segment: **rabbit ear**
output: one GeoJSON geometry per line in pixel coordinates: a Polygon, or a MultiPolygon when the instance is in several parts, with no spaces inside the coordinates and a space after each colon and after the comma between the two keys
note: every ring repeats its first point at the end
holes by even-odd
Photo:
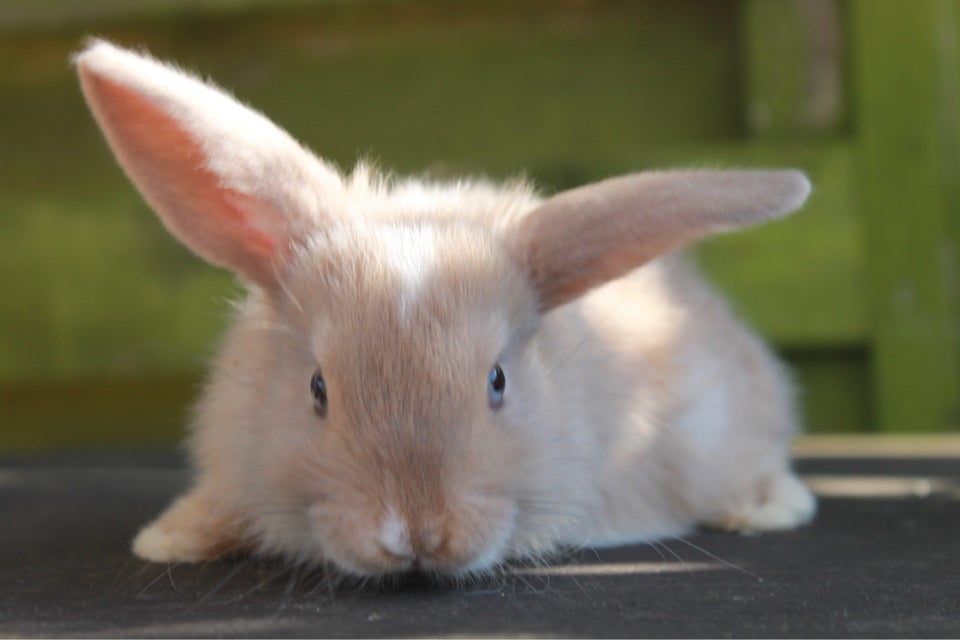
{"type": "Polygon", "coordinates": [[[604,181],[558,194],[523,218],[515,230],[514,245],[540,296],[541,309],[546,310],[567,302],[595,287],[625,274],[650,260],[712,232],[730,230],[783,216],[801,206],[810,191],[810,184],[801,172],[789,171],[674,171],[633,174],[604,181]]]}
{"type": "Polygon", "coordinates": [[[110,146],[130,179],[173,234],[207,261],[230,268],[247,280],[270,288],[297,244],[330,220],[343,187],[339,175],[260,114],[244,106],[225,93],[174,68],[102,41],[95,41],[76,57],[83,93],[110,146]]]}

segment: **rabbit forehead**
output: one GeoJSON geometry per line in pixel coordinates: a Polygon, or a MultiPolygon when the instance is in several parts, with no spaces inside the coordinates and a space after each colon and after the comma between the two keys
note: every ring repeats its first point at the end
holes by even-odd
{"type": "MultiPolygon", "coordinates": [[[[365,338],[354,329],[374,325],[391,335],[394,340],[436,337],[440,334],[466,330],[466,324],[479,331],[485,319],[514,318],[536,310],[526,279],[507,251],[489,231],[464,225],[431,223],[420,221],[344,225],[314,239],[300,259],[287,282],[288,293],[299,303],[311,324],[310,332],[321,342],[327,342],[335,334],[338,339],[365,338]]],[[[509,338],[503,334],[494,336],[496,340],[509,338]]]]}
{"type": "Polygon", "coordinates": [[[437,246],[437,232],[432,226],[420,225],[406,225],[382,230],[379,235],[380,253],[386,271],[392,272],[398,282],[397,305],[400,321],[408,322],[412,309],[416,306],[419,295],[434,277],[434,272],[443,267],[440,263],[444,256],[437,246]]]}

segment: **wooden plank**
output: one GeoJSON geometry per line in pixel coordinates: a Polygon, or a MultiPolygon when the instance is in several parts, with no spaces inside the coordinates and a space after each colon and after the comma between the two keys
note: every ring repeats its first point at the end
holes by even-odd
{"type": "Polygon", "coordinates": [[[873,320],[873,358],[879,427],[883,430],[898,429],[928,431],[960,428],[960,351],[958,347],[958,279],[957,187],[960,176],[956,160],[958,123],[957,95],[957,4],[951,0],[913,0],[908,5],[898,0],[855,0],[851,6],[858,141],[873,320]]]}
{"type": "MultiPolygon", "coordinates": [[[[27,29],[66,27],[93,23],[99,24],[112,23],[119,21],[168,19],[177,17],[203,15],[217,15],[222,16],[260,10],[275,11],[318,4],[318,0],[85,0],[81,3],[74,0],[4,0],[0,5],[0,31],[13,31],[27,29]]],[[[384,1],[380,0],[350,0],[354,3],[384,1]]],[[[334,0],[326,0],[329,5],[334,0]]]]}
{"type": "Polygon", "coordinates": [[[960,458],[960,434],[872,434],[870,435],[813,435],[801,437],[794,443],[792,450],[795,455],[807,458],[935,458],[960,458]]]}
{"type": "Polygon", "coordinates": [[[191,404],[200,387],[200,374],[194,372],[175,376],[130,377],[118,376],[110,378],[92,376],[68,381],[46,380],[0,384],[0,406],[2,410],[2,428],[0,432],[0,454],[8,454],[71,449],[145,449],[160,446],[171,447],[184,437],[191,404]]]}
{"type": "Polygon", "coordinates": [[[781,137],[834,134],[839,132],[844,113],[844,96],[841,72],[842,65],[840,15],[836,0],[745,0],[741,10],[746,126],[752,135],[781,137]]]}

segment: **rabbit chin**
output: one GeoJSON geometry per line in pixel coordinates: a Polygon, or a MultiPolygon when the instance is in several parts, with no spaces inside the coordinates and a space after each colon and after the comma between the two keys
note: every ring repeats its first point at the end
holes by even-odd
{"type": "Polygon", "coordinates": [[[391,550],[395,541],[388,539],[396,533],[389,531],[389,524],[378,531],[361,527],[351,528],[342,521],[331,527],[319,509],[311,509],[308,514],[314,550],[308,555],[323,563],[329,563],[349,574],[360,577],[375,577],[415,572],[456,579],[491,572],[508,558],[517,510],[510,504],[494,517],[488,514],[476,520],[469,518],[457,523],[453,533],[447,528],[442,540],[438,539],[432,552],[401,552],[397,549],[391,550]]]}

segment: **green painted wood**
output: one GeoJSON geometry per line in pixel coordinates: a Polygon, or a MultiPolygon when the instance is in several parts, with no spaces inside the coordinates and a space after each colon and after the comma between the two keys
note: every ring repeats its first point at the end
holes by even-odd
{"type": "Polygon", "coordinates": [[[669,3],[593,2],[302,2],[149,0],[143,3],[11,0],[0,5],[0,232],[4,296],[0,296],[0,450],[172,441],[178,438],[192,389],[238,291],[228,275],[203,265],[170,239],[117,170],[82,103],[65,56],[90,32],[146,47],[215,78],[343,167],[364,154],[402,172],[428,170],[441,176],[480,172],[503,178],[523,169],[548,191],[627,171],[668,166],[796,166],[810,173],[816,188],[805,211],[777,224],[709,240],[694,253],[704,270],[746,319],[783,349],[796,370],[810,431],[956,428],[957,320],[960,316],[960,214],[957,7],[951,0],[919,0],[909,15],[898,2],[813,0],[676,0],[669,3]],[[846,59],[824,43],[823,10],[848,17],[846,59]],[[855,82],[848,97],[839,72],[846,68],[855,82]]]}
{"type": "Polygon", "coordinates": [[[838,133],[842,121],[844,102],[841,68],[842,63],[840,11],[837,0],[743,0],[741,12],[742,25],[745,119],[748,130],[755,135],[774,137],[824,135],[838,133]]]}
{"type": "MultiPolygon", "coordinates": [[[[263,12],[306,7],[323,3],[330,4],[343,0],[84,0],[80,3],[76,0],[4,0],[0,5],[0,31],[9,31],[36,29],[74,28],[79,24],[96,24],[101,25],[134,20],[138,21],[180,19],[186,16],[208,15],[217,16],[233,16],[239,13],[263,12]]],[[[347,0],[354,4],[380,2],[387,2],[391,0],[347,0]]]]}
{"type": "Polygon", "coordinates": [[[884,430],[940,430],[960,428],[960,353],[958,349],[958,279],[957,188],[959,177],[957,158],[958,113],[957,106],[957,3],[950,0],[913,0],[908,6],[897,0],[855,0],[851,6],[861,184],[873,320],[872,354],[878,426],[884,430]]]}

